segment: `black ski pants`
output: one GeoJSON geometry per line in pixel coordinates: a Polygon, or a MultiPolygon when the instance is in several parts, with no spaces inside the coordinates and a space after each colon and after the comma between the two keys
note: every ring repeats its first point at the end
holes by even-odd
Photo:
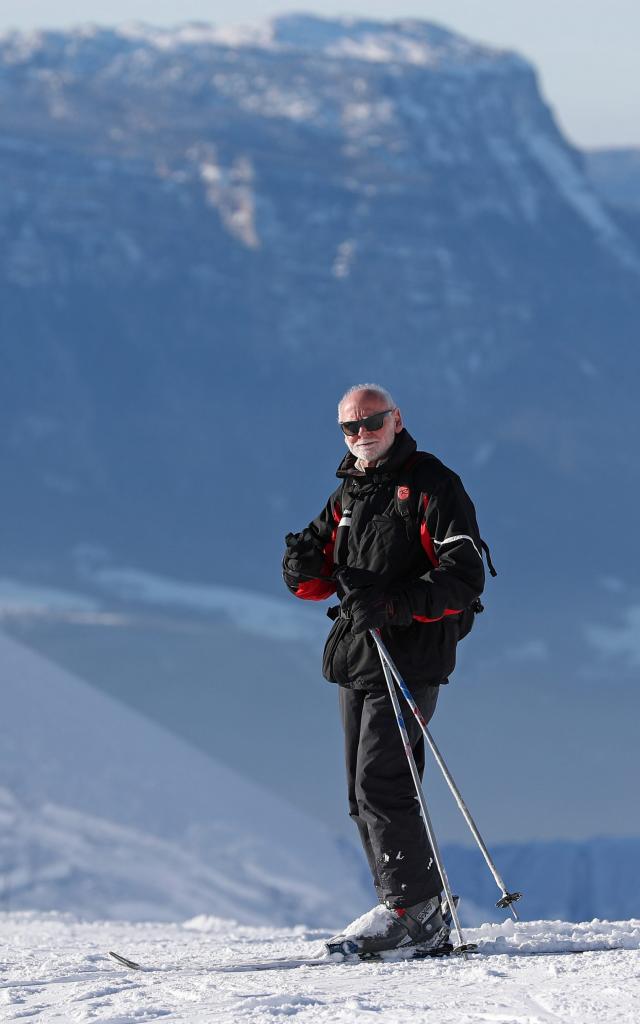
{"type": "MultiPolygon", "coordinates": [[[[387,690],[372,692],[339,687],[340,707],[345,739],[349,813],[357,825],[379,899],[394,907],[410,906],[441,893],[442,885],[427,836],[402,740],[387,690]]],[[[399,697],[415,760],[421,777],[424,770],[424,739],[420,728],[404,699],[399,697]]],[[[413,696],[428,723],[435,711],[439,687],[414,688],[413,696]]]]}

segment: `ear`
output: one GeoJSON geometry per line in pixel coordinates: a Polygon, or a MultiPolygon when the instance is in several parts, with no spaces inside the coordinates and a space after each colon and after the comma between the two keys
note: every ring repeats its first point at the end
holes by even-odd
{"type": "Polygon", "coordinates": [[[403,428],[403,423],[402,416],[400,411],[397,407],[394,411],[394,421],[395,433],[399,433],[403,428]]]}

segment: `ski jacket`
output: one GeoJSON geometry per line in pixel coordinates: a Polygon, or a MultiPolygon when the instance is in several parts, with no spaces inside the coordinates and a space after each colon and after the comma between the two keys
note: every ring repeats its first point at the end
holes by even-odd
{"type": "MultiPolygon", "coordinates": [[[[416,443],[404,428],[398,435],[384,464],[359,471],[353,454],[347,453],[336,473],[341,482],[310,527],[323,543],[325,560],[321,576],[289,588],[299,599],[324,600],[336,592],[336,583],[329,578],[337,566],[352,566],[377,573],[386,590],[402,590],[408,595],[414,622],[406,627],[385,627],[381,633],[392,658],[408,684],[439,685],[453,672],[462,614],[480,595],[485,584],[481,542],[474,507],[458,476],[433,455],[423,455],[410,472],[411,486],[416,492],[417,521],[404,519],[399,510],[395,492],[408,490],[397,484],[407,478],[406,466],[415,459],[416,443]]],[[[386,686],[377,651],[369,634],[352,634],[350,618],[336,617],[323,652],[323,673],[326,679],[346,687],[371,690],[386,686]]]]}

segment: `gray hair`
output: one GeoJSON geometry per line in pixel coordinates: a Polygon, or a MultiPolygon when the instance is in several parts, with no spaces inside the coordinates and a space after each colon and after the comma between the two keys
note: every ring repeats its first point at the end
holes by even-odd
{"type": "Polygon", "coordinates": [[[396,409],[396,404],[390,392],[385,388],[375,383],[367,382],[351,386],[342,396],[338,404],[338,411],[344,401],[354,393],[360,391],[365,391],[377,395],[382,398],[387,406],[392,409],[396,409]]]}

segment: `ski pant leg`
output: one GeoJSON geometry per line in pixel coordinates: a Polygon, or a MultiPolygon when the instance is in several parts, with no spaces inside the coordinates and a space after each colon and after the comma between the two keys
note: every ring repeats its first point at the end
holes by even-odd
{"type": "Polygon", "coordinates": [[[364,818],[360,818],[356,793],[357,766],[361,727],[366,691],[349,689],[338,686],[340,708],[345,744],[345,759],[348,793],[348,805],[349,815],[357,826],[361,841],[369,866],[378,898],[382,902],[384,896],[377,870],[376,860],[370,840],[368,826],[364,818]]]}
{"type": "MultiPolygon", "coordinates": [[[[349,799],[349,813],[357,825],[379,898],[394,906],[409,906],[440,893],[442,886],[422,818],[405,752],[389,696],[386,691],[367,692],[340,688],[340,704],[344,730],[349,799]]],[[[407,730],[420,776],[424,768],[424,740],[418,723],[405,705],[403,709],[407,730]]],[[[438,686],[415,689],[413,694],[427,722],[431,719],[437,702],[438,686]]]]}

